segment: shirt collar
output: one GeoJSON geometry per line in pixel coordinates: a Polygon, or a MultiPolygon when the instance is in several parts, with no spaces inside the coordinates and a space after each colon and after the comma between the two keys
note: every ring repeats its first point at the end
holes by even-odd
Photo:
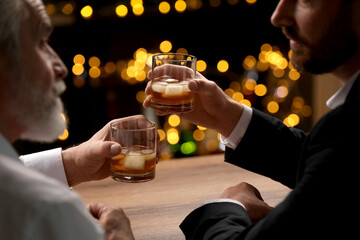
{"type": "Polygon", "coordinates": [[[351,89],[355,81],[359,75],[360,74],[360,70],[359,70],[347,81],[345,85],[338,90],[334,95],[327,100],[326,104],[329,108],[334,109],[343,104],[344,104],[345,101],[347,96],[351,89]]]}
{"type": "Polygon", "coordinates": [[[16,159],[20,158],[19,157],[12,145],[6,140],[4,136],[0,133],[0,154],[6,156],[10,158],[16,159]]]}

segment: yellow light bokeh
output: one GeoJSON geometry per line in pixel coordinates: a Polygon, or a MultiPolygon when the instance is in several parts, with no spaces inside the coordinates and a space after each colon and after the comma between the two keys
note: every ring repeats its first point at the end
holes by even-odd
{"type": "Polygon", "coordinates": [[[170,115],[168,119],[168,122],[170,126],[175,127],[179,126],[181,121],[179,116],[178,116],[174,114],[172,115],[170,115]]]}
{"type": "Polygon", "coordinates": [[[89,71],[89,75],[90,77],[96,79],[94,78],[99,78],[101,74],[101,70],[97,67],[91,67],[89,71]]]}
{"type": "Polygon", "coordinates": [[[287,118],[285,118],[283,122],[286,126],[291,127],[293,127],[299,124],[300,123],[300,119],[298,115],[294,114],[290,114],[287,118]]]}
{"type": "Polygon", "coordinates": [[[236,81],[232,81],[229,86],[229,87],[235,91],[240,91],[241,90],[241,86],[240,82],[236,81]]]}
{"type": "Polygon", "coordinates": [[[285,73],[284,69],[282,69],[275,67],[273,70],[273,75],[278,78],[279,78],[283,77],[285,73]]]}
{"type": "Polygon", "coordinates": [[[260,50],[263,52],[273,51],[272,50],[272,46],[270,44],[266,43],[262,45],[260,50]]]}
{"type": "Polygon", "coordinates": [[[74,56],[73,60],[74,64],[78,64],[83,65],[85,62],[85,58],[82,54],[78,54],[74,56]]]}
{"type": "Polygon", "coordinates": [[[113,62],[107,62],[104,67],[105,72],[109,74],[111,74],[115,72],[116,70],[116,64],[113,62]]]}
{"type": "Polygon", "coordinates": [[[130,5],[133,7],[138,4],[143,5],[143,0],[130,0],[130,5]]]}
{"type": "Polygon", "coordinates": [[[205,138],[205,134],[204,131],[200,130],[201,129],[196,129],[193,133],[193,137],[196,141],[200,142],[201,141],[205,138]]]}
{"type": "Polygon", "coordinates": [[[75,64],[74,66],[73,64],[72,71],[74,75],[80,75],[84,72],[84,68],[82,64],[75,64]]]}
{"type": "Polygon", "coordinates": [[[170,4],[168,2],[164,1],[160,3],[158,8],[160,12],[160,13],[165,14],[167,14],[170,10],[170,4]]]}
{"type": "Polygon", "coordinates": [[[74,9],[73,5],[71,3],[67,3],[63,6],[62,11],[62,13],[66,15],[69,15],[73,13],[74,9]]]}
{"type": "Polygon", "coordinates": [[[118,17],[125,17],[128,13],[128,8],[124,5],[120,4],[122,5],[118,5],[115,9],[115,12],[118,17]]]}
{"type": "Polygon", "coordinates": [[[89,66],[92,67],[99,67],[101,64],[101,62],[99,58],[95,56],[94,56],[90,58],[88,62],[89,66]]]}
{"type": "Polygon", "coordinates": [[[171,51],[172,47],[172,43],[170,41],[166,40],[165,39],[162,43],[161,41],[159,48],[161,52],[166,53],[171,51]]]}
{"type": "Polygon", "coordinates": [[[243,62],[243,67],[248,70],[252,69],[255,65],[256,65],[257,61],[253,56],[250,55],[246,57],[243,62]]]}
{"type": "Polygon", "coordinates": [[[141,82],[145,80],[146,78],[146,72],[144,70],[140,69],[140,71],[139,69],[136,75],[135,78],[138,82],[141,82]]]}
{"type": "Polygon", "coordinates": [[[139,3],[134,5],[133,6],[132,10],[135,15],[138,16],[142,15],[144,12],[144,8],[142,4],[139,3]]]}
{"type": "Polygon", "coordinates": [[[207,129],[207,128],[197,125],[197,127],[199,130],[203,130],[203,131],[207,129]]]}
{"type": "Polygon", "coordinates": [[[244,86],[248,91],[254,91],[255,88],[257,84],[255,80],[253,79],[247,79],[244,86]]]}
{"type": "Polygon", "coordinates": [[[159,141],[163,141],[165,138],[166,134],[164,130],[160,129],[157,130],[160,140],[159,138],[159,141]]]}
{"type": "Polygon", "coordinates": [[[251,105],[252,105],[250,101],[246,99],[245,99],[240,102],[240,103],[245,105],[249,107],[251,107],[251,105]]]}
{"type": "Polygon", "coordinates": [[[232,97],[234,100],[240,103],[244,100],[244,95],[240,92],[235,92],[232,97]]]}
{"type": "Polygon", "coordinates": [[[293,69],[289,71],[289,78],[294,81],[298,80],[300,77],[301,76],[299,72],[294,69],[293,69]]]}
{"type": "Polygon", "coordinates": [[[180,138],[179,135],[178,131],[174,128],[170,128],[167,132],[167,139],[168,143],[172,144],[173,145],[174,145],[178,143],[180,138]]]}
{"type": "Polygon", "coordinates": [[[217,63],[217,67],[218,71],[223,73],[227,71],[228,71],[229,67],[229,65],[227,61],[225,60],[221,60],[217,63]]]}
{"type": "Polygon", "coordinates": [[[54,4],[46,4],[46,10],[48,15],[52,15],[56,13],[56,8],[54,4]]]}
{"type": "Polygon", "coordinates": [[[196,70],[199,72],[204,72],[206,70],[207,66],[206,62],[202,60],[198,60],[196,66],[196,70]]]}
{"type": "Polygon", "coordinates": [[[144,91],[141,91],[137,92],[136,96],[136,100],[140,103],[143,103],[147,96],[144,91]]]}
{"type": "Polygon", "coordinates": [[[187,6],[185,1],[183,0],[177,0],[175,3],[175,10],[180,13],[181,13],[185,11],[187,6]]]}
{"type": "Polygon", "coordinates": [[[266,86],[262,84],[259,84],[255,86],[254,91],[256,95],[261,97],[262,96],[266,95],[267,91],[267,87],[266,86]]]}
{"type": "Polygon", "coordinates": [[[267,110],[271,113],[275,113],[279,111],[279,105],[278,103],[274,101],[270,101],[267,105],[267,110]]]}
{"type": "Polygon", "coordinates": [[[232,98],[235,92],[233,89],[229,88],[224,91],[225,93],[226,94],[230,97],[232,98]]]}
{"type": "Polygon", "coordinates": [[[69,132],[66,128],[63,133],[63,134],[58,137],[59,140],[64,141],[67,139],[68,139],[69,135],[69,132]]]}
{"type": "Polygon", "coordinates": [[[93,13],[93,9],[90,5],[86,5],[88,6],[84,6],[81,10],[80,13],[82,17],[86,19],[91,17],[93,13]]]}

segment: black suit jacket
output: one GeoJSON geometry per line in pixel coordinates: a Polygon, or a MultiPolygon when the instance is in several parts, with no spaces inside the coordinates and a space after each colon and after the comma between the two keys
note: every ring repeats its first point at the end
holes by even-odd
{"type": "Polygon", "coordinates": [[[324,116],[313,128],[308,135],[296,128],[288,128],[280,121],[254,109],[252,119],[245,135],[238,147],[234,150],[226,149],[225,161],[269,177],[293,189],[290,194],[263,219],[257,222],[252,222],[243,208],[233,203],[215,203],[202,206],[191,213],[180,226],[187,239],[272,239],[359,239],[360,225],[359,216],[360,200],[358,196],[360,171],[359,165],[360,161],[359,151],[360,147],[360,75],[348,95],[345,103],[324,116]]]}

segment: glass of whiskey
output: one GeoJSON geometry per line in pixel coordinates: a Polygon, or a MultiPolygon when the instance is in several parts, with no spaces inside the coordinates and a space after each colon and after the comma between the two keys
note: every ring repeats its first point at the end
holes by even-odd
{"type": "Polygon", "coordinates": [[[110,124],[110,140],[117,142],[121,145],[122,149],[121,153],[111,159],[111,175],[114,180],[131,183],[144,182],[154,179],[155,175],[155,170],[157,159],[157,129],[154,123],[145,120],[139,119],[139,121],[121,120],[115,121],[110,124]]]}
{"type": "Polygon", "coordinates": [[[152,82],[151,107],[156,110],[167,113],[180,113],[192,111],[194,106],[194,95],[188,87],[189,80],[195,79],[196,73],[196,64],[197,58],[191,55],[174,53],[163,53],[161,54],[155,54],[152,58],[152,82]]]}

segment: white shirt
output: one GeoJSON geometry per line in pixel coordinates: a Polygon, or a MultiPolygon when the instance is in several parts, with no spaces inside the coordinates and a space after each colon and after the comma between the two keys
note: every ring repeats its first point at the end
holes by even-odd
{"type": "Polygon", "coordinates": [[[0,133],[0,233],[1,239],[14,240],[30,239],[43,240],[55,240],[88,239],[95,240],[104,239],[104,233],[102,229],[88,212],[78,195],[56,180],[24,166],[18,159],[15,151],[5,138],[0,133]]]}

